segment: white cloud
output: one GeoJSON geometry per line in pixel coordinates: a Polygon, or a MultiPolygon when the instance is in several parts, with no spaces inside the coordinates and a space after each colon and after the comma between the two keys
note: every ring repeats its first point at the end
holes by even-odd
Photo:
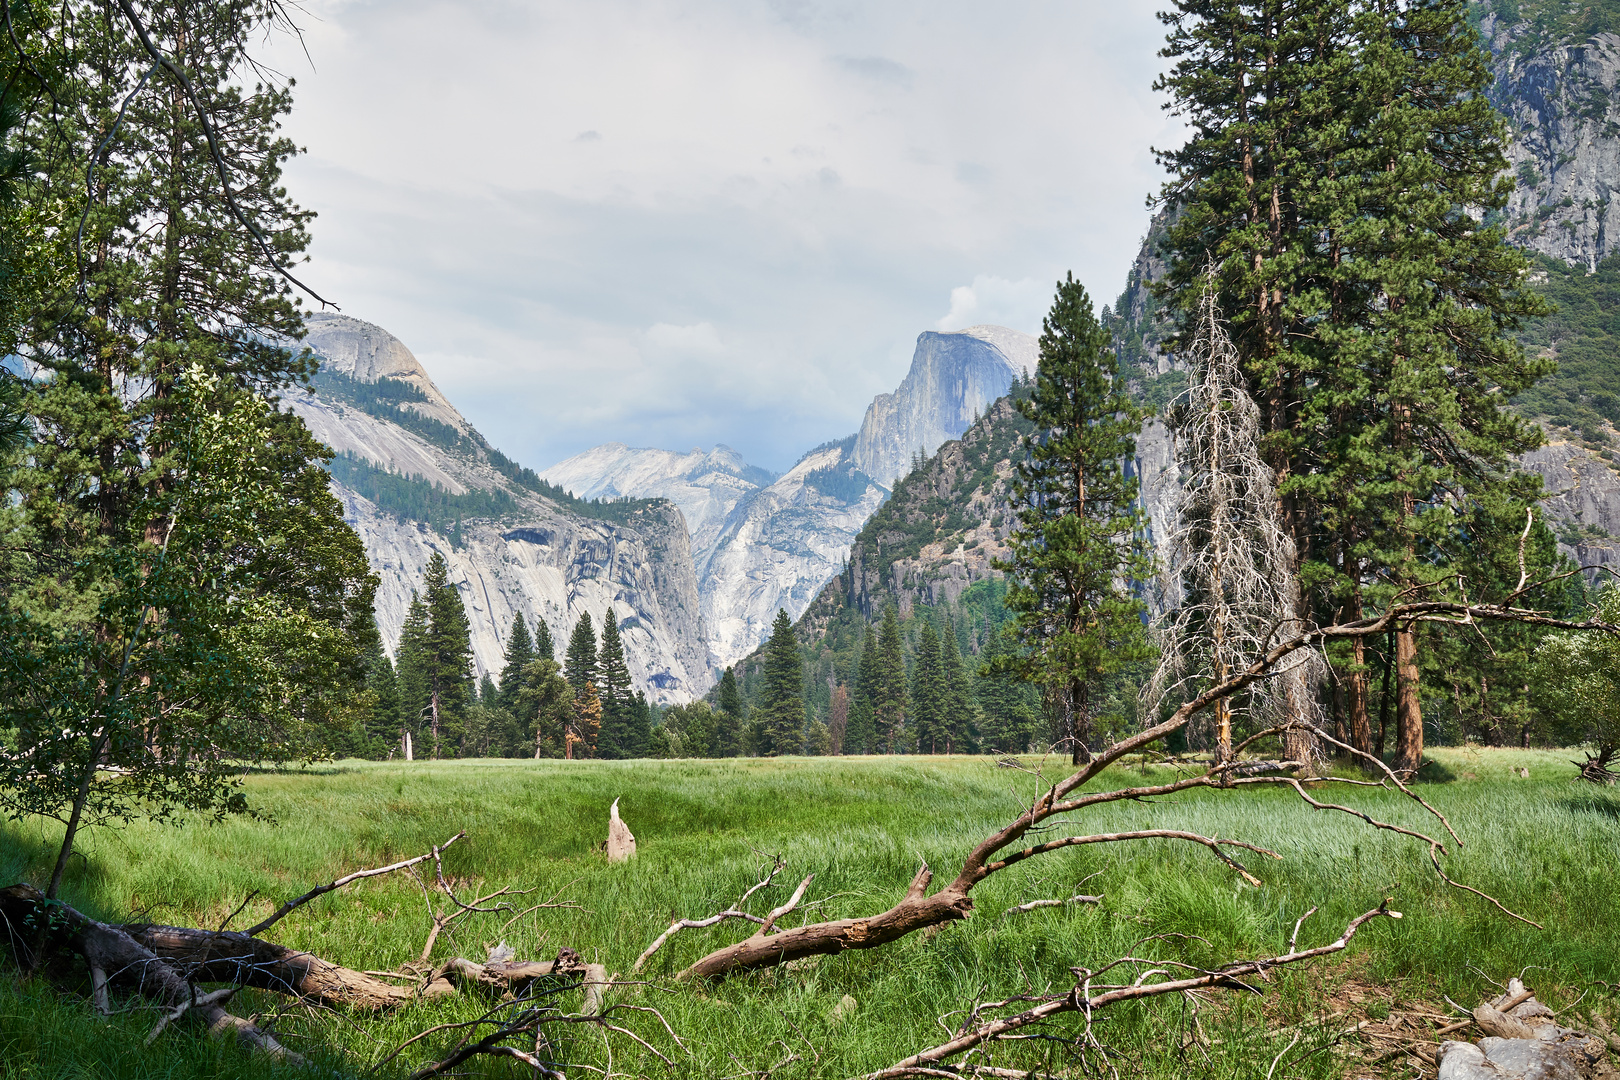
{"type": "Polygon", "coordinates": [[[953,287],[950,294],[950,312],[935,324],[940,331],[952,331],[979,324],[1004,325],[1024,332],[1039,335],[1043,316],[1049,309],[1055,286],[1029,278],[1013,281],[993,276],[977,275],[971,285],[953,287]]]}
{"type": "Polygon", "coordinates": [[[1056,279],[1070,269],[1100,298],[1117,294],[1149,218],[1142,199],[1158,185],[1149,146],[1177,141],[1151,90],[1161,35],[1152,0],[1103,5],[1037,0],[1006,6],[959,0],[862,4],[808,0],[603,0],[590,4],[488,0],[308,0],[307,50],[286,42],[271,60],[299,78],[287,131],[309,153],[288,165],[288,190],[320,214],[306,280],[350,314],[382,324],[408,344],[467,416],[514,458],[540,466],[606,440],[677,447],[725,442],[760,464],[781,469],[809,445],[854,431],[870,398],[903,378],[919,330],[989,321],[1036,330],[1056,279]]]}

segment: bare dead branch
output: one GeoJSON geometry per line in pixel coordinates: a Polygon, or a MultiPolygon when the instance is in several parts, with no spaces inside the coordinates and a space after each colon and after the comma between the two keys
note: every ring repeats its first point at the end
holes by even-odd
{"type": "Polygon", "coordinates": [[[457,840],[464,838],[466,834],[462,831],[457,833],[443,844],[429,853],[382,867],[355,872],[318,887],[284,904],[274,913],[244,932],[246,937],[256,937],[297,908],[320,896],[360,879],[382,875],[412,866],[434,857],[457,840]]]}
{"type": "Polygon", "coordinates": [[[1148,982],[1149,972],[1128,985],[1104,988],[1094,996],[1089,985],[1093,975],[1077,968],[1081,979],[1072,990],[1016,1015],[987,1022],[947,1042],[915,1054],[882,1071],[869,1074],[866,1080],[889,1080],[910,1075],[918,1068],[935,1067],[944,1059],[966,1052],[988,1041],[1003,1038],[1064,1013],[1081,1012],[1089,1019],[1096,1010],[1125,1001],[1208,988],[1253,989],[1243,978],[1264,974],[1273,968],[1312,959],[1343,950],[1363,924],[1376,917],[1401,918],[1400,913],[1390,910],[1386,903],[1353,919],[1336,941],[1313,949],[1290,948],[1287,953],[1262,959],[1237,962],[1187,978],[1148,982]]]}
{"type": "Polygon", "coordinates": [[[1084,845],[1156,839],[1172,839],[1189,841],[1206,847],[1253,886],[1258,887],[1263,883],[1219,848],[1223,845],[1240,847],[1276,859],[1282,858],[1276,852],[1242,841],[1207,837],[1181,830],[1151,829],[1120,833],[1068,837],[1023,849],[984,867],[983,874],[990,874],[1033,856],[1064,848],[1084,845]]]}
{"type": "Polygon", "coordinates": [[[1024,913],[1045,908],[1053,908],[1079,904],[1099,905],[1104,898],[1104,895],[1084,895],[1079,894],[1063,899],[1040,899],[1009,907],[998,916],[998,922],[1010,915],[1024,913]]]}
{"type": "Polygon", "coordinates": [[[726,909],[702,919],[677,919],[647,947],[632,965],[631,972],[636,973],[642,969],[647,960],[675,934],[684,929],[706,928],[730,919],[741,919],[764,925],[766,920],[742,910],[750,898],[757,892],[771,885],[775,877],[786,865],[780,856],[773,856],[773,865],[764,877],[745,891],[735,903],[726,909]]]}

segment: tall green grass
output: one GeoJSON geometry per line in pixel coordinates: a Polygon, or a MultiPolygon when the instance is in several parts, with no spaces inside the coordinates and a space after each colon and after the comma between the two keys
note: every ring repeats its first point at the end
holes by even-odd
{"type": "MultiPolygon", "coordinates": [[[[1152,1075],[1260,1076],[1291,1037],[1267,1038],[1264,1029],[1326,1011],[1325,999],[1346,977],[1379,984],[1389,999],[1476,1001],[1488,985],[1476,970],[1502,981],[1530,965],[1542,996],[1568,1002],[1596,981],[1620,982],[1614,868],[1620,860],[1620,796],[1571,781],[1575,769],[1556,752],[1437,751],[1439,781],[1419,789],[1453,821],[1466,843],[1445,862],[1449,873],[1544,925],[1537,931],[1438,881],[1421,846],[1340,814],[1312,811],[1288,791],[1204,792],[1153,803],[1116,803],[1086,814],[1074,827],[1090,832],[1164,826],[1248,840],[1283,856],[1242,859],[1265,885],[1251,889],[1198,846],[1168,842],[1090,847],[1041,857],[993,877],[975,890],[976,916],[939,933],[706,986],[675,985],[670,976],[701,954],[747,932],[737,923],[679,934],[649,964],[650,984],[617,1000],[658,1007],[687,1045],[683,1053],[646,1013],[622,1018],[692,1076],[841,1077],[875,1069],[944,1038],[976,1000],[1067,988],[1072,966],[1097,967],[1124,953],[1203,964],[1281,950],[1298,916],[1316,905],[1301,941],[1332,941],[1350,918],[1390,896],[1405,918],[1368,923],[1345,960],[1276,975],[1261,998],[1230,995],[1202,1007],[1198,1022],[1216,1045],[1180,1051],[1193,1006],[1179,998],[1114,1012],[1098,1028],[1102,1041],[1152,1075]],[[1003,909],[1035,897],[1065,897],[1090,874],[1084,891],[1105,894],[1101,907],[1043,910],[998,920],[1003,909]]],[[[753,901],[762,912],[811,872],[808,910],[789,919],[870,915],[894,903],[923,861],[949,877],[969,848],[1034,795],[1031,776],[972,758],[726,760],[722,761],[350,763],[249,778],[259,820],[90,832],[68,875],[63,898],[96,918],[213,926],[256,891],[234,926],[244,928],[284,899],[349,870],[412,856],[464,829],[444,864],[469,893],[511,885],[539,890],[511,901],[518,909],[557,893],[579,907],[536,911],[501,930],[509,915],[468,915],[434,953],[478,958],[503,939],[523,957],[550,958],[564,945],[621,973],[674,917],[704,916],[730,903],[760,876],[765,854],[785,859],[780,888],[753,901]],[[639,857],[609,866],[600,849],[612,799],[638,837],[639,857]]],[[[179,1026],[144,1049],[149,1012],[95,1020],[79,996],[10,981],[0,984],[0,1077],[187,1077],[289,1073],[179,1026]]],[[[417,958],[428,924],[422,889],[404,873],[330,893],[284,920],[267,936],[351,967],[383,970],[417,958]]],[[[414,1006],[388,1016],[301,1010],[264,993],[243,992],[232,1008],[271,1016],[284,1041],[344,1076],[360,1074],[421,1028],[478,1015],[488,1004],[473,997],[414,1006]]],[[[626,1075],[668,1076],[671,1070],[627,1038],[580,1025],[560,1041],[562,1060],[626,1075]]],[[[0,827],[0,882],[45,879],[60,831],[33,822],[0,827]]],[[[1357,787],[1317,794],[1438,836],[1438,824],[1398,793],[1357,787]]],[[[1286,1076],[1346,1076],[1347,1059],[1322,1036],[1307,1037],[1284,1060],[1286,1076]]],[[[1028,1066],[1064,1060],[1054,1043],[1025,1043],[997,1049],[996,1064],[1028,1066]]],[[[398,1076],[454,1045],[452,1033],[423,1042],[373,1076],[398,1076]]],[[[521,1065],[474,1060],[462,1074],[523,1076],[521,1065]]],[[[1111,771],[1104,785],[1141,783],[1142,769],[1111,771]]]]}

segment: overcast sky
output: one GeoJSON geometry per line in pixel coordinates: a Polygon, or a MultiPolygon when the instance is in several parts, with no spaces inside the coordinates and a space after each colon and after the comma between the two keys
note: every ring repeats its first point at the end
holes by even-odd
{"type": "Polygon", "coordinates": [[[501,449],[536,469],[608,440],[673,449],[729,444],[751,462],[782,471],[813,445],[855,431],[870,399],[903,379],[919,332],[993,322],[1036,333],[1058,277],[1071,269],[1101,305],[1115,300],[1149,218],[1143,200],[1159,183],[1149,146],[1174,143],[1176,128],[1151,89],[1162,33],[1151,0],[848,1],[720,0],[541,2],[306,0],[304,52],[279,45],[272,59],[299,82],[287,131],[308,152],[287,169],[292,196],[319,213],[306,279],[349,314],[381,325],[405,341],[463,413],[501,449]]]}

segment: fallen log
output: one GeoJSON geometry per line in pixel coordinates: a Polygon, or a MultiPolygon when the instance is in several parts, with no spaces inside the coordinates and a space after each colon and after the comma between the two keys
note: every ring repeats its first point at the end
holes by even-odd
{"type": "Polygon", "coordinates": [[[60,902],[48,900],[38,889],[25,883],[0,889],[0,916],[14,951],[30,953],[31,967],[43,958],[34,951],[64,948],[82,957],[90,967],[93,981],[103,994],[106,985],[125,987],[166,1007],[172,1016],[195,1011],[215,1037],[234,1035],[238,1041],[286,1061],[302,1064],[305,1059],[280,1044],[271,1033],[227,1011],[215,995],[199,996],[180,968],[119,926],[101,923],[60,902]]]}

